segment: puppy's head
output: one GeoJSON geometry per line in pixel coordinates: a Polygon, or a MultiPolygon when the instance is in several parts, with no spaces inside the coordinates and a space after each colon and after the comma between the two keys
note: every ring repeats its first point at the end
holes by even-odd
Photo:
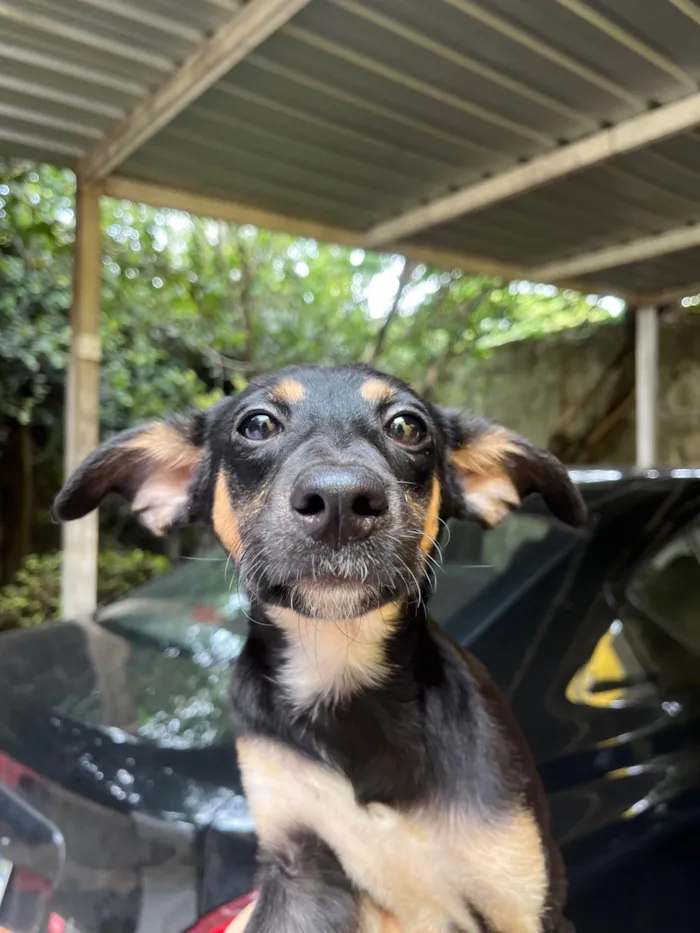
{"type": "Polygon", "coordinates": [[[125,498],[146,526],[160,536],[191,520],[208,522],[237,563],[241,581],[253,600],[316,618],[344,619],[358,616],[388,603],[414,600],[426,585],[429,559],[443,522],[454,516],[495,526],[530,492],[539,492],[556,517],[573,525],[584,521],[584,506],[565,469],[555,458],[513,433],[474,416],[429,406],[403,383],[362,366],[331,368],[309,367],[284,370],[259,381],[209,411],[124,432],[95,450],[68,479],[54,506],[60,520],[74,520],[94,509],[112,491],[125,498]]]}

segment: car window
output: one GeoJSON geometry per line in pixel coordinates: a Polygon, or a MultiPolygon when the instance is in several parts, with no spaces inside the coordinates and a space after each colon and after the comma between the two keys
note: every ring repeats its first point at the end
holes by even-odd
{"type": "Polygon", "coordinates": [[[700,656],[700,522],[696,522],[671,540],[637,569],[628,585],[626,595],[631,605],[665,630],[668,634],[696,656],[700,656]]]}
{"type": "Polygon", "coordinates": [[[436,621],[443,624],[452,616],[463,611],[491,584],[507,572],[512,565],[534,549],[542,541],[555,533],[551,522],[544,516],[515,512],[495,529],[486,531],[478,525],[464,522],[451,522],[442,550],[444,555],[442,569],[435,569],[436,590],[429,603],[430,610],[436,621]]]}
{"type": "Polygon", "coordinates": [[[617,618],[600,637],[586,662],[577,671],[566,687],[565,696],[570,703],[608,709],[623,708],[646,700],[657,695],[657,683],[647,662],[648,647],[653,638],[642,621],[626,616],[625,621],[617,618]]]}
{"type": "Polygon", "coordinates": [[[246,604],[238,587],[235,572],[222,549],[215,547],[198,557],[181,560],[174,570],[133,590],[126,597],[100,609],[97,614],[98,621],[106,627],[193,653],[198,648],[212,649],[218,654],[238,653],[247,628],[246,604]]]}
{"type": "MultiPolygon", "coordinates": [[[[112,729],[118,728],[131,735],[170,748],[200,747],[230,740],[232,724],[228,695],[231,664],[243,647],[248,626],[247,606],[236,584],[235,572],[223,550],[217,546],[196,557],[182,560],[172,571],[133,590],[127,597],[98,610],[97,620],[103,628],[126,639],[130,646],[122,673],[124,688],[130,692],[128,721],[108,723],[112,729]]],[[[99,710],[97,718],[104,722],[105,711],[99,710]]],[[[85,714],[84,719],[96,719],[85,714]]]]}
{"type": "Polygon", "coordinates": [[[576,673],[567,686],[566,695],[571,703],[607,708],[623,708],[649,702],[663,702],[663,709],[670,715],[676,715],[681,707],[673,697],[679,689],[697,685],[700,680],[700,523],[696,523],[683,530],[635,568],[626,586],[623,599],[618,602],[620,615],[601,636],[588,660],[576,673]]]}
{"type": "MultiPolygon", "coordinates": [[[[130,647],[119,672],[121,691],[130,693],[118,717],[103,705],[102,699],[91,690],[79,701],[76,695],[61,712],[170,748],[190,748],[230,741],[231,719],[228,696],[230,665],[243,647],[248,624],[247,607],[236,586],[234,570],[221,549],[215,548],[194,560],[184,560],[171,572],[134,590],[128,597],[101,609],[97,617],[103,628],[126,639],[130,647]]],[[[435,569],[437,588],[430,602],[431,613],[440,624],[470,605],[478,595],[524,558],[538,559],[541,541],[557,534],[548,518],[537,515],[515,513],[496,529],[485,533],[477,524],[454,523],[442,544],[443,566],[435,569]]]]}

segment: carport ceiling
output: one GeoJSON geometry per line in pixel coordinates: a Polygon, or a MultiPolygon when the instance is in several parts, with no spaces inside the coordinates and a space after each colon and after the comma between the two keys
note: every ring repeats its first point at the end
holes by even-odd
{"type": "Polygon", "coordinates": [[[74,167],[84,183],[100,183],[104,192],[379,249],[394,249],[443,264],[459,264],[473,270],[573,284],[593,292],[613,292],[638,301],[656,301],[698,290],[700,269],[700,3],[685,0],[247,0],[0,0],[0,151],[74,167]]]}

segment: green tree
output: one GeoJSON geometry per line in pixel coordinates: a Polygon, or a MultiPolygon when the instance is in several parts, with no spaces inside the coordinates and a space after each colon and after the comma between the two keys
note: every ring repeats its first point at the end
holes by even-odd
{"type": "MultiPolygon", "coordinates": [[[[608,312],[576,294],[473,275],[457,269],[445,272],[424,265],[404,264],[403,257],[368,253],[247,226],[236,226],[128,202],[105,201],[102,214],[103,254],[101,425],[104,434],[195,404],[204,405],[243,386],[258,373],[290,363],[313,362],[339,363],[365,359],[406,379],[431,397],[457,403],[465,398],[468,368],[500,342],[537,336],[585,320],[604,318],[608,312]]],[[[0,583],[16,570],[25,554],[57,546],[57,531],[48,521],[48,508],[62,473],[62,432],[74,226],[74,178],[70,173],[47,166],[0,161],[0,583]]],[[[131,524],[116,523],[114,511],[103,527],[132,544],[150,544],[131,524]]]]}

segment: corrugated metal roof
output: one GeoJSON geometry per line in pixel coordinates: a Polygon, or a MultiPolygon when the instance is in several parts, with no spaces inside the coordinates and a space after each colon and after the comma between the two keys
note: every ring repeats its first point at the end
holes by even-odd
{"type": "MultiPolygon", "coordinates": [[[[264,41],[249,44],[240,62],[121,162],[118,174],[265,210],[356,232],[359,242],[368,230],[434,199],[558,152],[609,127],[697,96],[700,77],[700,4],[682,0],[312,0],[264,41]]],[[[23,4],[0,0],[0,150],[74,166],[167,81],[216,33],[265,0],[200,0],[23,0],[23,4]]],[[[557,263],[700,222],[700,134],[691,126],[683,133],[616,156],[436,225],[427,224],[406,237],[414,247],[480,257],[520,270],[556,269],[557,263]]],[[[641,297],[696,284],[697,246],[668,255],[587,271],[576,279],[596,292],[602,286],[641,297]]]]}

